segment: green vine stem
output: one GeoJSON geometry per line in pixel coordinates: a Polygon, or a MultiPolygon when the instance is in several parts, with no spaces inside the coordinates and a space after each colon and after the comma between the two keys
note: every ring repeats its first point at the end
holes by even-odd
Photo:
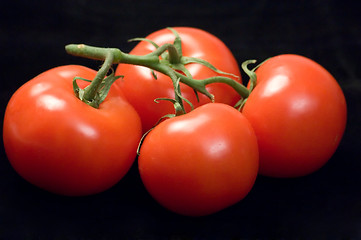
{"type": "MultiPolygon", "coordinates": [[[[199,92],[205,95],[213,101],[214,101],[214,96],[206,90],[206,85],[213,83],[219,82],[227,84],[233,88],[244,100],[249,96],[249,91],[245,86],[229,77],[219,76],[198,80],[193,79],[189,74],[183,74],[177,71],[176,70],[178,65],[181,65],[182,57],[178,50],[174,44],[165,44],[157,48],[154,52],[141,56],[127,54],[116,48],[103,48],[91,46],[83,44],[70,44],[65,47],[67,53],[76,56],[105,61],[97,76],[92,82],[90,86],[93,84],[95,85],[99,85],[99,81],[101,81],[109,70],[112,64],[117,64],[121,63],[137,65],[146,67],[164,74],[170,77],[173,82],[175,90],[178,86],[174,85],[179,81],[193,88],[197,92],[199,92]],[[172,61],[167,64],[159,57],[168,50],[169,59],[172,61]],[[93,82],[97,79],[96,83],[93,82]]],[[[95,86],[92,91],[84,93],[87,101],[91,101],[91,98],[94,98],[94,89],[96,93],[97,88],[95,86]]],[[[180,94],[176,94],[176,101],[183,105],[182,98],[180,94]]],[[[210,65],[211,69],[216,71],[213,66],[210,65]]],[[[183,65],[180,70],[184,70],[184,65],[183,65]]]]}
{"type": "Polygon", "coordinates": [[[110,52],[106,52],[104,56],[104,62],[102,66],[98,71],[96,77],[93,79],[92,84],[97,87],[91,87],[90,86],[89,91],[84,92],[83,98],[89,101],[90,101],[95,98],[95,97],[101,86],[101,83],[105,77],[109,70],[113,62],[114,55],[109,51],[110,52]]]}

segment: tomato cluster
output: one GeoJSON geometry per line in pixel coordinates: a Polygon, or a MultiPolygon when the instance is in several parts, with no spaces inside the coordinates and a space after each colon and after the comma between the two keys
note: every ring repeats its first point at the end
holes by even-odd
{"type": "MultiPolygon", "coordinates": [[[[305,57],[291,54],[286,54],[270,58],[253,71],[252,87],[248,86],[249,90],[247,96],[241,96],[229,85],[219,82],[208,84],[205,91],[214,97],[214,102],[203,94],[196,94],[193,88],[181,82],[175,92],[175,85],[166,74],[141,66],[130,65],[128,60],[118,65],[115,73],[125,77],[115,81],[101,104],[96,108],[77,99],[82,93],[74,94],[74,82],[82,89],[90,88],[89,82],[83,79],[95,79],[97,72],[82,66],[71,65],[53,68],[39,75],[19,88],[10,99],[5,113],[3,131],[4,146],[9,160],[16,171],[29,182],[50,192],[72,196],[88,195],[102,192],[117,183],[127,172],[136,158],[137,150],[139,173],[145,187],[153,198],[167,209],[183,215],[198,216],[211,214],[239,202],[251,191],[258,174],[273,177],[300,177],[314,172],[323,166],[332,156],[339,144],[346,126],[346,103],[342,90],[331,74],[319,64],[305,57]],[[156,98],[173,99],[179,94],[179,98],[188,100],[184,112],[156,123],[163,116],[170,116],[174,111],[172,102],[163,101],[155,102],[156,98]],[[241,98],[242,108],[237,110],[234,106],[241,98]]],[[[180,27],[175,29],[182,40],[182,52],[185,56],[203,59],[222,71],[232,74],[230,78],[241,86],[240,73],[237,62],[229,49],[217,37],[196,28],[180,27]]],[[[131,55],[148,56],[157,49],[157,45],[170,44],[177,39],[171,31],[164,29],[147,36],[148,41],[142,41],[131,51],[131,55]]],[[[199,63],[188,63],[181,72],[196,81],[222,75],[199,63]]],[[[93,93],[96,98],[103,94],[93,93]]]]}

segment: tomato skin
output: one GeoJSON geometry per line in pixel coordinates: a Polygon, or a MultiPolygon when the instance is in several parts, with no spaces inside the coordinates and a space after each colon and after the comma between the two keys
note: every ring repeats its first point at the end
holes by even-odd
{"type": "Polygon", "coordinates": [[[332,75],[325,69],[317,63],[305,57],[291,54],[286,54],[274,57],[268,60],[256,70],[258,83],[248,99],[242,111],[255,130],[258,141],[260,156],[260,174],[273,177],[300,177],[311,173],[319,169],[331,158],[339,144],[345,129],[347,112],[345,98],[340,87],[332,75]]]}
{"type": "MultiPolygon", "coordinates": [[[[6,153],[11,164],[18,174],[31,183],[45,190],[62,195],[77,196],[95,194],[110,188],[122,178],[135,160],[137,144],[141,136],[141,126],[140,119],[133,107],[121,97],[116,86],[112,86],[108,96],[98,109],[89,106],[77,99],[73,92],[72,81],[75,76],[91,79],[96,75],[95,71],[85,67],[74,65],[68,65],[51,69],[39,75],[22,86],[13,94],[7,106],[4,119],[3,132],[3,137],[6,153]]],[[[85,82],[80,80],[79,85],[84,87],[85,82]]]]}
{"type": "MultiPolygon", "coordinates": [[[[161,101],[155,104],[154,100],[161,97],[174,98],[173,84],[169,77],[156,71],[157,81],[153,76],[150,70],[144,67],[124,64],[119,64],[116,70],[116,75],[123,75],[124,79],[116,81],[124,93],[128,101],[134,106],[141,118],[144,132],[153,127],[158,120],[166,114],[174,113],[174,109],[172,103],[165,101],[161,101]]],[[[220,70],[226,72],[231,73],[237,76],[241,76],[238,64],[232,53],[222,41],[209,33],[199,29],[188,27],[173,27],[179,34],[182,40],[182,44],[183,56],[200,58],[207,61],[220,70]]],[[[228,85],[220,83],[214,83],[207,86],[207,90],[215,96],[215,101],[228,104],[233,106],[240,98],[238,94],[228,85]]],[[[220,75],[200,64],[189,64],[185,66],[190,72],[194,79],[203,79],[220,75]]],[[[166,43],[173,43],[175,36],[169,29],[163,29],[152,33],[146,37],[156,43],[160,46],[166,43]]],[[[183,96],[189,100],[197,107],[211,101],[203,94],[199,94],[200,101],[198,102],[194,93],[193,89],[181,83],[181,89],[183,96]]],[[[147,42],[141,41],[129,54],[140,55],[144,55],[154,51],[155,47],[147,42]]],[[[190,108],[187,103],[186,110],[190,112],[190,108]]],[[[242,79],[234,79],[240,82],[242,79]]]]}
{"type": "Polygon", "coordinates": [[[154,128],[146,137],[141,147],[138,163],[141,178],[147,190],[161,205],[170,210],[183,215],[198,216],[212,214],[236,203],[245,197],[251,189],[255,181],[258,171],[258,150],[256,137],[250,124],[242,114],[230,106],[219,103],[212,103],[201,106],[188,114],[165,120],[154,128]]]}

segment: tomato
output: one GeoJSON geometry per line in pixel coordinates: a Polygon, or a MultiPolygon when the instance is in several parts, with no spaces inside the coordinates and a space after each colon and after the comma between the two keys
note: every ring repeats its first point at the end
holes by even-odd
{"type": "MultiPolygon", "coordinates": [[[[92,107],[79,100],[73,93],[72,80],[76,76],[92,80],[97,72],[85,67],[73,65],[68,65],[54,68],[42,73],[19,88],[12,96],[7,106],[4,119],[3,132],[3,137],[6,153],[11,164],[19,175],[34,185],[51,192],[64,195],[74,196],[94,194],[105,190],[116,184],[126,173],[136,158],[136,150],[141,134],[141,124],[140,119],[133,107],[119,95],[119,90],[116,86],[112,86],[107,97],[98,109],[92,107]]],[[[78,85],[85,86],[86,81],[80,81],[78,85]]]]}
{"type": "MultiPolygon", "coordinates": [[[[144,132],[153,127],[160,118],[165,115],[174,112],[173,105],[168,101],[153,102],[157,98],[174,98],[173,84],[169,77],[156,71],[157,80],[155,79],[150,69],[144,67],[125,64],[119,64],[116,70],[116,75],[123,75],[124,79],[116,81],[124,93],[127,99],[135,108],[141,118],[144,132]]],[[[213,65],[218,69],[225,72],[240,76],[240,72],[238,64],[231,52],[221,40],[207,32],[199,29],[187,27],[173,27],[179,33],[182,43],[183,56],[200,58],[207,61],[213,65]]],[[[240,99],[239,95],[228,85],[220,83],[212,83],[205,88],[212,94],[215,95],[215,101],[233,105],[240,99]]],[[[194,79],[203,79],[219,75],[205,66],[195,63],[185,65],[194,79]]],[[[160,46],[166,43],[173,43],[175,36],[169,29],[162,29],[151,34],[145,38],[155,42],[160,46]]],[[[196,107],[211,102],[204,94],[199,94],[199,103],[193,89],[181,83],[181,89],[183,96],[189,100],[196,107]]],[[[140,55],[144,55],[154,51],[156,47],[145,41],[141,41],[129,54],[140,55]]],[[[189,111],[190,107],[186,104],[186,110],[189,111]]]]}
{"type": "Polygon", "coordinates": [[[331,157],[340,143],[346,124],[346,102],[342,90],[332,75],[319,64],[305,57],[291,54],[287,54],[274,57],[268,60],[256,70],[257,80],[257,85],[250,95],[242,111],[253,127],[258,139],[260,158],[260,174],[275,177],[297,177],[307,175],[321,168],[331,157]]]}
{"type": "Polygon", "coordinates": [[[210,103],[199,107],[187,114],[165,120],[155,127],[145,138],[140,150],[140,154],[138,158],[138,165],[141,178],[146,188],[154,199],[167,209],[183,215],[198,216],[212,214],[236,203],[245,197],[251,189],[255,181],[258,171],[258,154],[257,139],[251,126],[247,120],[239,111],[228,105],[220,103],[210,103]]]}

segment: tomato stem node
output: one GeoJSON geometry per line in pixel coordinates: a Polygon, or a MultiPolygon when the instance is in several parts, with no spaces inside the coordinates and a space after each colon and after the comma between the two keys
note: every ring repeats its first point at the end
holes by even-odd
{"type": "MultiPolygon", "coordinates": [[[[265,60],[252,69],[251,70],[247,67],[251,64],[253,64],[257,62],[256,60],[247,60],[242,63],[241,66],[243,70],[248,76],[250,78],[249,80],[249,84],[248,95],[252,92],[255,87],[257,83],[257,76],[255,72],[262,64],[268,60],[267,58],[266,60],[265,60]]],[[[248,98],[248,96],[241,99],[236,103],[234,107],[241,111],[246,102],[248,98]]]]}

